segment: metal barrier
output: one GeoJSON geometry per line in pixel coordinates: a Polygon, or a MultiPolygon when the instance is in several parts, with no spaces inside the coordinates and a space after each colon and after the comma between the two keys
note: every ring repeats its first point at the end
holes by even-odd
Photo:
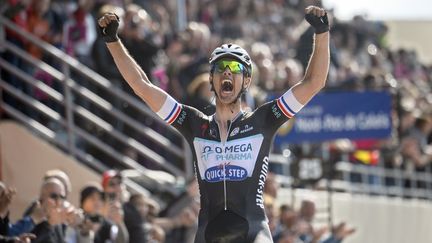
{"type": "MultiPolygon", "coordinates": [[[[32,89],[44,94],[45,99],[38,99],[35,93],[19,89],[10,84],[9,80],[0,79],[0,84],[3,94],[1,106],[8,115],[18,120],[37,133],[97,171],[101,172],[114,164],[118,169],[127,170],[134,169],[144,177],[149,170],[142,163],[143,161],[152,167],[169,172],[181,181],[193,177],[192,156],[189,147],[186,142],[175,129],[167,125],[158,117],[139,99],[115,86],[108,80],[93,71],[70,56],[51,45],[42,41],[16,26],[12,22],[0,15],[0,25],[14,32],[29,42],[39,47],[46,54],[53,58],[56,65],[61,64],[57,68],[33,57],[22,49],[7,41],[0,43],[1,47],[26,63],[30,69],[45,73],[55,82],[56,89],[34,76],[34,72],[28,72],[11,64],[6,59],[0,58],[0,69],[32,89]],[[114,104],[113,100],[118,100],[135,110],[132,115],[114,104]],[[135,158],[131,158],[122,151],[123,147],[135,152],[135,158]],[[76,80],[85,80],[92,85],[84,85],[76,80]],[[121,130],[126,127],[130,130],[129,135],[121,130]],[[102,94],[94,89],[102,90],[107,94],[102,94]],[[120,122],[121,127],[110,124],[120,122]],[[150,124],[144,125],[144,119],[150,124]],[[138,162],[137,157],[142,159],[138,162]]],[[[136,190],[141,190],[137,184],[129,180],[128,185],[136,190]]],[[[172,186],[166,186],[166,190],[173,191],[172,186]]]]}
{"type": "MultiPolygon", "coordinates": [[[[404,170],[400,168],[385,168],[378,166],[370,166],[341,161],[336,163],[334,168],[336,176],[331,182],[330,188],[333,190],[354,193],[391,196],[403,197],[422,198],[432,200],[432,175],[430,171],[422,172],[408,170],[404,170]]],[[[318,184],[318,188],[326,188],[328,181],[326,180],[321,180],[318,184]]]]}

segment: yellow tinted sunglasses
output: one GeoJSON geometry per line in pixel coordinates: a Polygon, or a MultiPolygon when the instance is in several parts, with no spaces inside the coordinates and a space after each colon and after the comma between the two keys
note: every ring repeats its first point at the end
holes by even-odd
{"type": "Polygon", "coordinates": [[[220,73],[223,73],[225,70],[227,66],[228,66],[232,74],[239,74],[244,72],[245,68],[244,65],[237,61],[233,60],[220,60],[215,63],[215,70],[220,73]]]}

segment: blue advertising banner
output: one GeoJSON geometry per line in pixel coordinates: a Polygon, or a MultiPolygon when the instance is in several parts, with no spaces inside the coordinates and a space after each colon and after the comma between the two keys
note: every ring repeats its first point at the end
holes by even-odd
{"type": "Polygon", "coordinates": [[[286,143],[317,142],[342,138],[355,139],[359,139],[386,138],[390,136],[392,128],[391,111],[391,95],[387,92],[339,92],[337,93],[321,93],[316,96],[292,119],[280,128],[275,138],[275,145],[279,145],[286,143]]]}

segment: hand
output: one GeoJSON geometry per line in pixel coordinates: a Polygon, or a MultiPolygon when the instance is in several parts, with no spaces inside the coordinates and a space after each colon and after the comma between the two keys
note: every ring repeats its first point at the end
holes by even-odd
{"type": "Polygon", "coordinates": [[[48,199],[44,201],[43,206],[45,210],[47,216],[48,222],[51,225],[58,225],[64,223],[66,220],[66,212],[63,207],[57,205],[56,202],[51,199],[48,199]]]}
{"type": "Polygon", "coordinates": [[[324,9],[314,6],[308,6],[305,10],[305,18],[308,23],[315,29],[315,33],[318,34],[323,33],[329,31],[329,25],[326,11],[324,9]]]}
{"type": "Polygon", "coordinates": [[[115,13],[105,13],[98,21],[99,28],[104,40],[108,43],[113,42],[115,42],[119,40],[117,33],[118,31],[120,19],[119,18],[115,13]]]}
{"type": "Polygon", "coordinates": [[[32,211],[31,212],[30,216],[34,224],[36,225],[42,222],[46,218],[46,214],[44,209],[41,204],[40,201],[37,201],[35,206],[34,206],[32,211]]]}
{"type": "Polygon", "coordinates": [[[176,226],[181,227],[179,226],[184,226],[189,227],[193,225],[194,225],[197,220],[197,218],[195,214],[191,208],[186,208],[182,210],[182,211],[176,218],[176,226]]]}
{"type": "Polygon", "coordinates": [[[36,235],[29,233],[24,233],[22,234],[15,239],[15,243],[30,243],[32,239],[36,239],[36,235]]]}
{"type": "Polygon", "coordinates": [[[354,233],[357,230],[354,228],[347,228],[345,222],[343,222],[338,225],[339,226],[334,227],[333,232],[334,235],[336,239],[341,240],[342,240],[346,237],[354,233]]]}
{"type": "Polygon", "coordinates": [[[16,193],[16,190],[12,188],[7,188],[3,186],[0,190],[0,217],[5,217],[8,212],[9,206],[13,198],[16,193]]]}
{"type": "Polygon", "coordinates": [[[318,242],[323,236],[327,231],[328,233],[328,228],[329,227],[325,226],[323,227],[322,227],[318,229],[313,231],[313,242],[318,242]]]}
{"type": "Polygon", "coordinates": [[[99,229],[101,225],[100,223],[95,223],[93,222],[89,219],[85,219],[79,226],[80,232],[82,235],[86,235],[86,236],[90,234],[90,232],[97,232],[99,229]]]}
{"type": "Polygon", "coordinates": [[[117,224],[119,224],[123,222],[123,218],[124,214],[120,202],[109,202],[106,206],[106,218],[112,221],[117,224]]]}
{"type": "Polygon", "coordinates": [[[74,227],[80,225],[84,220],[84,215],[82,210],[80,209],[75,208],[73,205],[71,205],[67,208],[66,209],[66,223],[70,226],[74,227]]]}

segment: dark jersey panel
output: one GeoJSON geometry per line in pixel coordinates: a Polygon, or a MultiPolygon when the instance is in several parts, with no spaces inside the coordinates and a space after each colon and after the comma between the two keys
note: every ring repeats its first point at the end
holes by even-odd
{"type": "MultiPolygon", "coordinates": [[[[199,219],[200,232],[207,232],[211,235],[218,235],[211,228],[227,215],[236,215],[248,223],[247,231],[248,239],[253,239],[261,231],[268,235],[267,221],[264,210],[263,194],[264,184],[268,168],[268,156],[274,134],[281,125],[288,120],[278,105],[276,100],[265,104],[252,112],[240,112],[229,125],[227,141],[222,142],[219,133],[219,128],[213,116],[207,116],[194,108],[182,105],[180,114],[172,125],[184,135],[190,145],[193,152],[195,169],[201,194],[201,207],[199,219]]],[[[196,242],[201,242],[198,235],[196,242]]]]}

